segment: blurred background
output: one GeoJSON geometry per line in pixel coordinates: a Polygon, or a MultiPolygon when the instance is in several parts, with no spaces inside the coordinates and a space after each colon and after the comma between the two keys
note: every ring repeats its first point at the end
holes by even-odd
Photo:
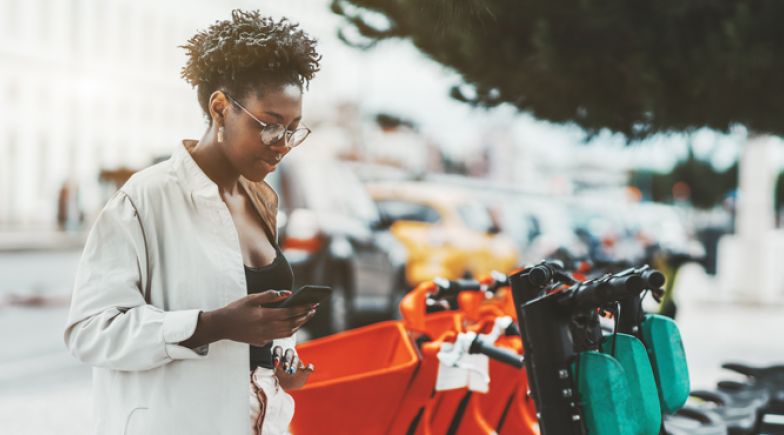
{"type": "Polygon", "coordinates": [[[304,119],[314,134],[267,179],[281,195],[280,242],[295,270],[297,282],[333,285],[337,294],[301,338],[312,337],[395,316],[401,296],[419,282],[436,277],[456,278],[509,270],[548,257],[648,263],[667,271],[670,299],[652,308],[676,317],[681,325],[694,385],[709,385],[721,376],[720,363],[731,360],[760,365],[784,361],[784,344],[771,333],[784,328],[784,280],[779,263],[784,257],[784,143],[780,140],[781,85],[766,88],[769,76],[781,78],[782,66],[756,50],[768,36],[746,32],[760,10],[734,10],[717,25],[731,41],[729,55],[749,51],[771,62],[745,68],[747,60],[728,55],[699,71],[692,63],[709,63],[712,52],[697,41],[679,51],[663,40],[654,45],[665,54],[640,61],[646,81],[636,82],[593,67],[631,56],[608,37],[564,50],[559,35],[586,30],[571,22],[591,23],[590,13],[561,22],[518,18],[515,8],[499,16],[503,2],[471,3],[461,13],[442,1],[439,12],[404,1],[399,9],[367,8],[366,2],[329,0],[250,1],[0,0],[0,291],[0,429],[4,433],[83,433],[90,424],[90,370],[68,355],[61,339],[71,288],[84,239],[104,203],[135,172],[168,157],[184,138],[200,138],[206,127],[193,90],[178,76],[186,57],[180,46],[198,29],[230,16],[231,8],[259,9],[267,15],[289,17],[319,41],[323,67],[306,94],[304,119]],[[734,67],[732,81],[706,73],[723,67],[734,67]],[[476,20],[478,28],[457,32],[464,20],[476,20]],[[570,57],[577,67],[554,73],[570,57]]]}

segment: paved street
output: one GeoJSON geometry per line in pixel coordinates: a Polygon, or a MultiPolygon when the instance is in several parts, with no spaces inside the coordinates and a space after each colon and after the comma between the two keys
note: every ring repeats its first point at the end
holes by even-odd
{"type": "Polygon", "coordinates": [[[0,309],[0,342],[4,343],[0,351],[0,434],[86,434],[91,423],[90,410],[90,368],[81,365],[67,353],[62,340],[62,331],[66,318],[66,307],[35,308],[5,307],[0,309]]]}
{"type": "MultiPolygon", "coordinates": [[[[91,423],[90,370],[77,362],[67,353],[62,342],[62,330],[66,317],[67,307],[61,305],[45,307],[0,306],[0,339],[5,344],[0,351],[0,433],[17,434],[87,434],[91,423]]],[[[677,290],[681,296],[679,319],[686,348],[694,387],[711,387],[718,379],[732,376],[719,368],[722,361],[739,361],[755,364],[784,363],[784,342],[778,334],[784,327],[784,307],[739,306],[705,302],[713,283],[696,268],[684,273],[677,290]]],[[[66,255],[61,261],[70,262],[66,255]]],[[[19,273],[15,279],[21,283],[19,273]]]]}
{"type": "Polygon", "coordinates": [[[67,249],[0,252],[0,342],[4,343],[0,350],[0,432],[4,434],[61,434],[65,435],[89,433],[91,423],[90,380],[90,369],[82,365],[67,353],[63,343],[62,333],[67,314],[67,308],[64,302],[70,291],[81,250],[77,248],[67,249]],[[39,295],[54,305],[48,306],[25,306],[7,305],[10,298],[27,298],[39,295]]]}
{"type": "Polygon", "coordinates": [[[75,276],[75,272],[81,253],[81,247],[72,249],[18,251],[7,251],[0,249],[0,302],[9,295],[65,295],[69,293],[75,276]]]}

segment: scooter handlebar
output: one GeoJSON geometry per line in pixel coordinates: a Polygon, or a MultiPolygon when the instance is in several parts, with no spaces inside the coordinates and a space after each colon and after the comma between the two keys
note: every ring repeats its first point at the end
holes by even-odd
{"type": "Polygon", "coordinates": [[[607,303],[619,300],[629,295],[641,292],[645,287],[645,281],[638,274],[624,276],[608,276],[597,280],[589,281],[575,285],[566,294],[568,295],[564,302],[579,308],[589,309],[592,308],[597,308],[607,303]]]}
{"type": "Polygon", "coordinates": [[[529,279],[531,283],[538,287],[542,287],[549,283],[549,282],[552,277],[552,272],[550,268],[545,265],[539,265],[532,267],[529,271],[529,279]]]}
{"type": "Polygon", "coordinates": [[[524,357],[508,349],[497,347],[484,341],[479,336],[473,340],[469,349],[469,353],[474,354],[482,354],[500,362],[519,368],[524,368],[524,357]]]}
{"type": "Polygon", "coordinates": [[[436,291],[433,297],[440,297],[452,295],[456,295],[464,291],[481,291],[481,284],[479,281],[472,279],[467,279],[449,280],[442,278],[437,278],[432,281],[436,284],[436,291]]]}
{"type": "Polygon", "coordinates": [[[527,269],[529,282],[538,287],[542,287],[554,281],[569,284],[576,282],[567,272],[563,263],[557,260],[547,260],[527,269]]]}
{"type": "Polygon", "coordinates": [[[641,277],[644,279],[648,286],[648,288],[655,289],[659,289],[664,285],[666,280],[664,274],[654,269],[647,269],[641,273],[641,277]]]}
{"type": "Polygon", "coordinates": [[[630,268],[616,274],[613,276],[624,276],[639,275],[644,281],[645,288],[655,290],[661,288],[665,283],[666,279],[663,273],[657,270],[652,268],[648,265],[637,268],[630,268]]]}

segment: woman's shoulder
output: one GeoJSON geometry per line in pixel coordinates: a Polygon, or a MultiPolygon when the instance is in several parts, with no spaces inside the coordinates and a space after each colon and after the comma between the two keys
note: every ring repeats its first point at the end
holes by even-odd
{"type": "Polygon", "coordinates": [[[135,199],[140,201],[150,197],[166,196],[172,188],[179,186],[177,179],[171,171],[171,160],[165,160],[134,173],[119,190],[131,199],[135,199]]]}

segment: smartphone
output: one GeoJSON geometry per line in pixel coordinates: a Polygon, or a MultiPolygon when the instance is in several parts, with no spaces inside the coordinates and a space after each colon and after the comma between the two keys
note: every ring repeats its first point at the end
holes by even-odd
{"type": "Polygon", "coordinates": [[[287,298],[281,301],[264,305],[266,308],[289,308],[304,305],[310,305],[322,302],[331,296],[332,289],[326,286],[310,285],[305,285],[297,290],[287,298]]]}

